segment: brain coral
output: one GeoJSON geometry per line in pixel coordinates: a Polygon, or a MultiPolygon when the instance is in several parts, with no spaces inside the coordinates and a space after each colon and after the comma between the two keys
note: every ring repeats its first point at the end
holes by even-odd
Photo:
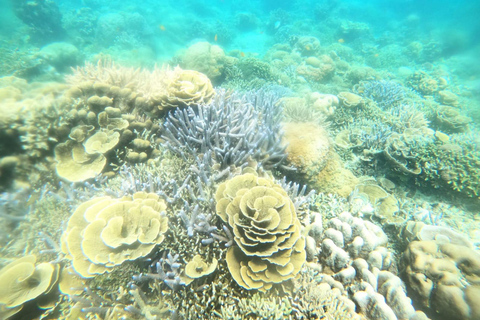
{"type": "Polygon", "coordinates": [[[247,289],[269,290],[274,284],[281,283],[294,277],[300,270],[306,258],[305,247],[305,240],[301,233],[301,226],[296,214],[294,205],[285,191],[271,180],[258,177],[250,172],[233,178],[221,184],[218,188],[215,196],[217,203],[216,208],[218,216],[232,228],[236,245],[229,248],[226,256],[228,268],[234,279],[239,285],[247,289]]]}
{"type": "Polygon", "coordinates": [[[162,242],[168,226],[168,219],[163,212],[167,208],[165,203],[158,195],[151,193],[140,192],[118,199],[113,199],[109,197],[98,197],[81,204],[75,211],[69,220],[67,228],[62,237],[62,250],[72,260],[73,267],[77,273],[86,278],[111,271],[113,267],[119,265],[128,260],[134,260],[150,253],[154,247],[162,242]]]}

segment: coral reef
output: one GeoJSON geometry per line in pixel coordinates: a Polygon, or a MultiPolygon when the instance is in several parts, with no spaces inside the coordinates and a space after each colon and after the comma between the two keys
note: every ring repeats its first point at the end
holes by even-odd
{"type": "Polygon", "coordinates": [[[473,178],[479,175],[480,161],[480,154],[475,142],[475,138],[470,135],[460,135],[448,140],[444,142],[437,140],[436,143],[429,144],[423,148],[418,149],[418,157],[422,166],[422,173],[416,181],[417,185],[432,186],[437,189],[452,191],[456,194],[462,194],[468,197],[478,198],[480,194],[480,186],[477,179],[473,178]]]}
{"type": "Polygon", "coordinates": [[[228,249],[226,257],[228,268],[233,278],[241,287],[263,291],[271,289],[274,284],[279,284],[293,278],[300,270],[305,260],[305,240],[301,235],[301,226],[297,218],[294,205],[285,191],[271,180],[247,173],[233,178],[223,183],[218,187],[215,197],[217,202],[216,209],[217,215],[233,230],[235,245],[228,249]]]}

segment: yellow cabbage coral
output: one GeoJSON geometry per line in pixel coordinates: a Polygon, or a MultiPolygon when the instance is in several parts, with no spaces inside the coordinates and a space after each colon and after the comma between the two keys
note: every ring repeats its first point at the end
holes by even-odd
{"type": "Polygon", "coordinates": [[[56,167],[56,172],[60,177],[73,182],[83,181],[92,178],[101,173],[106,163],[106,159],[104,155],[100,153],[94,153],[90,154],[86,152],[85,147],[80,143],[68,139],[65,143],[61,143],[56,146],[54,150],[55,158],[57,162],[56,167]]]}
{"type": "Polygon", "coordinates": [[[226,256],[228,268],[234,279],[239,285],[247,289],[269,290],[274,284],[283,282],[294,277],[300,270],[306,258],[305,247],[305,240],[301,233],[301,227],[296,215],[294,205],[282,187],[276,184],[272,180],[258,177],[250,172],[233,178],[220,185],[216,193],[216,213],[232,228],[236,245],[229,248],[226,256]]]}
{"type": "Polygon", "coordinates": [[[183,70],[178,67],[168,73],[168,81],[165,93],[158,97],[159,103],[158,108],[161,110],[174,107],[194,105],[202,103],[209,104],[215,93],[212,84],[207,76],[199,72],[192,70],[183,70]]]}
{"type": "Polygon", "coordinates": [[[190,262],[188,262],[185,268],[185,275],[189,278],[194,279],[203,277],[212,273],[216,270],[218,263],[217,259],[213,258],[213,260],[209,263],[205,262],[200,255],[196,255],[190,262]]]}
{"type": "Polygon", "coordinates": [[[166,203],[153,193],[138,192],[131,196],[115,199],[104,197],[95,198],[80,205],[75,211],[69,220],[67,228],[62,237],[62,249],[72,261],[73,268],[81,276],[87,278],[110,271],[116,266],[128,260],[134,260],[150,253],[154,247],[164,241],[164,234],[168,227],[168,218],[162,212],[166,210],[166,203]]]}

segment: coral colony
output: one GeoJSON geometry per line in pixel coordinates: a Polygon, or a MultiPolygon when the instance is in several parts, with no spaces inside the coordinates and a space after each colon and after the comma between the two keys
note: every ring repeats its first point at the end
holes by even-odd
{"type": "Polygon", "coordinates": [[[478,44],[468,44],[469,33],[458,26],[458,40],[441,28],[453,29],[416,7],[383,14],[395,1],[380,9],[374,6],[360,8],[348,1],[293,6],[289,1],[245,1],[240,9],[234,2],[189,3],[181,8],[171,1],[116,4],[106,1],[84,1],[74,8],[67,2],[17,0],[7,4],[0,20],[0,319],[220,319],[227,320],[280,319],[429,320],[480,320],[480,221],[478,217],[480,186],[479,94],[474,82],[480,70],[475,62],[478,44]],[[360,10],[377,22],[354,18],[360,10]]]}

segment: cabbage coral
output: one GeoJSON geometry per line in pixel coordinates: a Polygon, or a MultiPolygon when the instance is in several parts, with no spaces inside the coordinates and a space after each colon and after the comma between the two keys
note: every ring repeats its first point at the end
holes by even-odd
{"type": "Polygon", "coordinates": [[[301,227],[295,211],[294,205],[283,188],[269,179],[258,177],[250,172],[233,178],[225,182],[218,187],[215,197],[217,201],[216,210],[218,216],[232,228],[236,245],[229,248],[226,258],[229,271],[236,282],[241,286],[247,289],[269,290],[275,284],[281,283],[294,277],[300,270],[306,258],[305,247],[305,240],[301,233],[301,227]]]}
{"type": "Polygon", "coordinates": [[[164,240],[164,234],[168,227],[168,219],[163,212],[166,208],[166,203],[153,193],[137,192],[132,196],[128,196],[118,199],[113,199],[109,197],[101,197],[90,200],[80,205],[75,211],[69,220],[66,230],[62,237],[62,250],[72,261],[73,267],[77,273],[83,277],[88,278],[111,271],[115,267],[128,260],[133,260],[145,256],[151,252],[153,248],[164,240]]]}

